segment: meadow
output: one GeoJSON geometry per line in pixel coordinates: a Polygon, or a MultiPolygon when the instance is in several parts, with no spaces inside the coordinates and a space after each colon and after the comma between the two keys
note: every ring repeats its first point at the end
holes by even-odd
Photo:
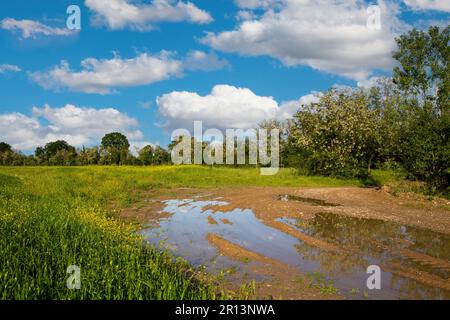
{"type": "Polygon", "coordinates": [[[202,188],[224,186],[274,186],[333,187],[362,185],[359,180],[342,180],[330,178],[299,176],[293,169],[283,169],[276,176],[260,176],[257,168],[219,168],[188,166],[134,167],[92,167],[0,167],[0,299],[212,299],[225,297],[213,283],[204,279],[200,280],[186,263],[177,261],[168,253],[159,251],[147,244],[135,232],[136,226],[117,217],[116,210],[129,206],[139,199],[144,191],[176,187],[202,188]],[[70,290],[65,286],[68,275],[66,271],[69,264],[81,267],[81,290],[70,290]]]}

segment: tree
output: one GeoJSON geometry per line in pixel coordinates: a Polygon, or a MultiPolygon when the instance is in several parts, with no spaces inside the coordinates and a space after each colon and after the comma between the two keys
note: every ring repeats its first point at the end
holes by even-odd
{"type": "Polygon", "coordinates": [[[35,152],[35,156],[39,164],[64,165],[71,165],[75,164],[76,156],[77,156],[75,148],[63,140],[58,140],[56,141],[47,143],[43,148],[41,147],[36,148],[35,152]]]}
{"type": "Polygon", "coordinates": [[[151,165],[153,162],[153,153],[154,151],[152,146],[150,145],[148,145],[144,147],[139,151],[138,158],[144,166],[145,165],[151,165]]]}
{"type": "Polygon", "coordinates": [[[437,27],[430,27],[427,32],[414,29],[396,39],[398,46],[398,51],[394,53],[394,57],[401,65],[394,69],[394,81],[402,91],[406,98],[405,102],[407,107],[406,122],[401,139],[401,155],[404,167],[412,177],[425,180],[434,188],[445,188],[450,186],[450,107],[449,103],[450,85],[450,25],[441,30],[437,27]]]}
{"type": "Polygon", "coordinates": [[[307,154],[309,170],[317,174],[336,176],[346,176],[359,177],[366,176],[381,143],[375,113],[368,108],[367,97],[361,90],[350,90],[346,91],[332,90],[323,95],[318,102],[304,107],[297,112],[292,130],[292,135],[297,146],[307,154]]]}
{"type": "Polygon", "coordinates": [[[401,136],[405,125],[405,110],[403,102],[403,98],[398,86],[394,84],[391,78],[380,78],[373,87],[368,89],[368,108],[374,111],[379,130],[380,138],[382,142],[379,147],[378,153],[374,155],[374,160],[379,167],[394,169],[400,167],[401,160],[400,155],[401,154],[400,147],[401,136]]]}
{"type": "Polygon", "coordinates": [[[121,133],[117,132],[113,132],[113,133],[106,134],[102,139],[101,144],[102,147],[106,149],[109,148],[124,149],[128,149],[130,146],[129,142],[126,136],[121,133]]]}
{"type": "Polygon", "coordinates": [[[78,160],[81,165],[91,165],[98,164],[100,158],[100,154],[98,148],[98,147],[87,148],[83,147],[81,151],[79,153],[78,160]]]}
{"type": "Polygon", "coordinates": [[[156,146],[156,147],[153,154],[153,161],[152,163],[156,165],[167,164],[170,162],[170,155],[166,150],[159,146],[156,146]]]}
{"type": "Polygon", "coordinates": [[[12,152],[12,148],[11,145],[8,144],[4,142],[0,142],[0,153],[11,152],[12,152]]]}
{"type": "Polygon", "coordinates": [[[117,165],[126,163],[129,155],[129,149],[130,145],[128,140],[126,136],[118,132],[114,132],[105,135],[102,139],[101,144],[102,151],[103,155],[103,161],[107,164],[115,164],[117,165]]]}
{"type": "Polygon", "coordinates": [[[398,84],[401,90],[410,95],[410,97],[423,106],[431,104],[438,107],[442,111],[449,107],[450,83],[450,49],[449,45],[450,37],[450,26],[448,26],[441,31],[438,27],[430,27],[428,32],[414,29],[396,39],[398,50],[392,55],[401,65],[394,68],[394,83],[398,84]]]}

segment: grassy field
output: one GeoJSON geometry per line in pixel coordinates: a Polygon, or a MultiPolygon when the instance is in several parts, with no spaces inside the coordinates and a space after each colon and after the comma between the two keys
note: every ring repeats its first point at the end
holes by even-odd
{"type": "Polygon", "coordinates": [[[133,233],[131,224],[117,220],[108,209],[111,202],[120,207],[125,207],[138,200],[140,191],[173,187],[192,187],[201,188],[221,186],[302,186],[315,187],[361,185],[357,180],[340,180],[328,178],[298,176],[294,170],[284,169],[276,176],[261,176],[256,168],[239,169],[186,166],[182,167],[168,166],[143,168],[137,167],[0,167],[0,299],[209,299],[222,297],[209,282],[196,280],[184,263],[174,263],[170,255],[143,244],[142,239],[133,233]],[[81,267],[81,290],[70,290],[66,288],[67,268],[70,264],[81,267]]]}

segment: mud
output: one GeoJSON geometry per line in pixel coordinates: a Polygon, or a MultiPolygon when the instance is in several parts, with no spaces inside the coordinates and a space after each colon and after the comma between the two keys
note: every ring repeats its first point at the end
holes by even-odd
{"type": "Polygon", "coordinates": [[[450,211],[427,201],[397,198],[381,190],[357,188],[284,188],[252,187],[248,188],[227,188],[203,190],[187,189],[170,191],[167,196],[152,197],[151,206],[142,205],[139,209],[128,210],[127,215],[140,217],[144,221],[152,221],[143,233],[148,240],[156,244],[162,241],[171,244],[171,251],[196,265],[205,265],[212,274],[228,268],[236,269],[237,284],[243,280],[257,280],[257,296],[265,298],[303,299],[335,299],[342,297],[353,299],[450,299],[450,211]],[[382,290],[369,290],[366,285],[367,267],[373,264],[381,266],[382,290]]]}

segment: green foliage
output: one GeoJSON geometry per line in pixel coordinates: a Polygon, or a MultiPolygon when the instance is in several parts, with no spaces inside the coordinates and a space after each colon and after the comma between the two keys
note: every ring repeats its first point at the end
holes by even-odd
{"type": "Polygon", "coordinates": [[[107,134],[102,138],[101,144],[102,148],[106,149],[110,148],[119,149],[127,149],[131,146],[130,145],[126,136],[121,133],[115,132],[107,134]]]}
{"type": "Polygon", "coordinates": [[[126,164],[130,159],[129,149],[130,145],[128,140],[126,136],[118,132],[114,132],[105,135],[102,139],[101,143],[102,155],[101,163],[109,165],[113,164],[118,165],[126,164]]]}
{"type": "Polygon", "coordinates": [[[138,158],[144,166],[145,165],[151,165],[153,162],[153,153],[154,151],[152,146],[151,145],[147,145],[139,151],[139,155],[138,158]]]}
{"type": "Polygon", "coordinates": [[[89,165],[98,164],[98,163],[100,159],[100,153],[98,147],[86,148],[83,147],[78,156],[78,163],[81,165],[89,165]]]}
{"type": "Polygon", "coordinates": [[[12,152],[12,147],[8,144],[4,142],[0,142],[0,153],[11,152],[12,152]]]}
{"type": "Polygon", "coordinates": [[[308,156],[308,169],[317,174],[336,176],[360,177],[366,175],[381,144],[378,125],[375,111],[368,108],[367,97],[362,91],[341,91],[333,90],[324,94],[318,103],[305,106],[295,115],[295,122],[292,132],[293,139],[299,148],[304,150],[308,156]]]}
{"type": "Polygon", "coordinates": [[[169,164],[170,162],[170,155],[166,150],[159,146],[156,146],[155,150],[154,151],[152,160],[152,164],[158,165],[169,164]]]}
{"type": "Polygon", "coordinates": [[[39,147],[36,149],[35,154],[38,163],[43,163],[53,165],[71,165],[75,164],[76,155],[76,151],[74,147],[69,145],[66,141],[60,140],[55,141],[47,143],[43,148],[39,147]]]}
{"type": "Polygon", "coordinates": [[[428,32],[413,30],[397,38],[398,50],[394,55],[401,65],[394,69],[394,82],[397,83],[406,96],[405,102],[407,106],[405,124],[402,129],[403,134],[400,140],[402,162],[411,177],[427,181],[432,187],[443,189],[450,187],[450,176],[448,172],[450,165],[450,107],[449,103],[450,81],[450,27],[441,30],[437,27],[431,27],[428,32]]]}

